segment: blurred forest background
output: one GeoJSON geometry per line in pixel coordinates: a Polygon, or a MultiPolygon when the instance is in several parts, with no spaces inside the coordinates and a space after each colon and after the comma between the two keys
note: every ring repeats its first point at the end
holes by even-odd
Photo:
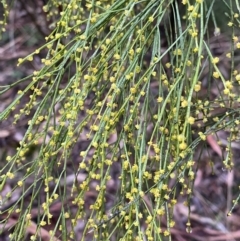
{"type": "MultiPolygon", "coordinates": [[[[191,196],[181,192],[183,184],[175,184],[170,177],[168,187],[174,187],[174,197],[177,201],[170,218],[175,221],[175,225],[171,228],[170,239],[168,234],[162,236],[162,240],[185,241],[183,240],[202,241],[240,240],[240,207],[238,203],[233,201],[238,199],[239,195],[240,175],[240,147],[238,139],[229,145],[230,129],[217,130],[215,135],[208,135],[195,148],[193,156],[196,161],[194,165],[195,177],[191,196]],[[231,158],[233,165],[231,169],[227,169],[223,163],[227,156],[227,148],[231,148],[231,158]],[[185,226],[188,222],[192,223],[190,230],[185,226]],[[184,205],[185,201],[189,205],[184,205]],[[226,215],[231,211],[231,215],[226,215]]],[[[35,240],[93,240],[93,232],[84,230],[88,219],[93,218],[89,207],[94,204],[98,195],[96,190],[99,183],[97,179],[89,182],[89,188],[84,195],[85,220],[80,218],[73,226],[71,219],[78,211],[78,204],[74,203],[74,198],[71,194],[71,188],[76,179],[81,185],[88,176],[88,170],[75,174],[82,159],[81,152],[85,151],[93,141],[88,136],[91,126],[85,125],[72,149],[65,167],[65,172],[61,182],[59,178],[58,188],[64,193],[63,198],[57,198],[49,207],[49,211],[52,215],[51,222],[39,228],[44,212],[41,206],[47,195],[43,182],[39,179],[37,183],[39,190],[35,194],[29,186],[36,181],[36,176],[32,175],[25,179],[25,186],[23,190],[21,182],[25,169],[17,165],[14,170],[15,175],[1,186],[0,240],[32,240],[37,231],[41,233],[35,240]],[[28,203],[32,203],[28,211],[31,215],[31,222],[26,229],[22,239],[11,238],[11,233],[18,232],[16,225],[20,220],[24,221],[27,217],[24,211],[29,208],[28,203]],[[58,223],[60,215],[65,216],[65,225],[58,223]],[[53,232],[56,238],[52,238],[51,231],[59,225],[64,225],[53,232]]],[[[24,58],[47,43],[45,37],[49,35],[55,27],[60,15],[68,1],[59,1],[50,11],[56,12],[50,18],[43,10],[43,6],[48,5],[48,1],[40,0],[36,1],[20,0],[9,3],[10,10],[0,43],[0,114],[17,98],[19,91],[26,89],[30,82],[23,79],[42,69],[44,65],[42,61],[49,53],[47,49],[42,49],[33,59],[18,66],[19,59],[24,58]]],[[[231,79],[232,64],[231,59],[226,56],[234,45],[233,34],[229,26],[229,10],[221,0],[214,1],[208,0],[208,4],[212,9],[215,18],[210,18],[208,29],[208,41],[211,54],[219,58],[218,68],[226,80],[231,79]]],[[[10,156],[14,156],[19,145],[29,127],[29,122],[35,113],[24,115],[14,124],[17,113],[29,103],[29,95],[25,94],[7,118],[2,118],[0,125],[0,166],[2,175],[7,173],[5,161],[10,156]]],[[[122,201],[119,177],[122,172],[123,164],[120,157],[111,165],[110,178],[106,183],[105,204],[107,210],[111,210],[117,203],[122,201]]],[[[212,78],[209,85],[209,67],[202,70],[200,81],[202,88],[198,96],[201,99],[213,101],[218,97],[224,86],[212,78]]],[[[40,148],[46,140],[41,137],[37,143],[31,143],[25,155],[25,162],[31,162],[38,156],[40,148]]],[[[218,107],[210,110],[212,117],[221,117],[233,109],[237,110],[239,106],[230,107],[218,107]]],[[[240,72],[240,49],[234,48],[234,69],[240,72]]],[[[170,46],[163,26],[159,25],[160,31],[163,31],[161,42],[162,48],[166,50],[170,46]]],[[[118,135],[123,127],[119,124],[115,131],[109,137],[109,143],[118,142],[118,135]]],[[[151,210],[153,197],[145,195],[143,209],[151,210]]],[[[154,79],[151,83],[151,91],[152,101],[156,101],[158,94],[154,89],[158,84],[154,79]]],[[[169,220],[164,216],[161,220],[162,234],[169,229],[169,220]]],[[[61,165],[53,167],[53,178],[61,177],[61,165]]],[[[92,93],[85,98],[85,103],[90,109],[93,104],[92,98],[96,96],[92,93]]],[[[152,56],[151,50],[147,50],[144,61],[150,63],[152,56]]],[[[173,18],[174,7],[168,6],[167,18],[173,18]]],[[[121,240],[117,235],[113,236],[109,239],[102,237],[94,240],[121,240]]],[[[60,86],[68,86],[68,77],[64,76],[60,86]]],[[[184,6],[179,2],[179,13],[184,14],[184,6]]],[[[240,42],[239,30],[239,24],[234,33],[240,42]]],[[[237,6],[233,2],[233,12],[239,13],[237,6]]],[[[85,118],[85,111],[79,112],[81,120],[85,118]]],[[[119,212],[112,210],[112,214],[117,219],[119,212]]],[[[146,133],[153,131],[151,122],[146,133]]],[[[53,182],[49,187],[50,190],[56,190],[53,182]]],[[[138,240],[131,236],[122,240],[138,240]]],[[[191,183],[186,174],[184,183],[191,183]]],[[[163,61],[164,66],[168,61],[167,56],[163,61]]],[[[143,220],[141,224],[143,230],[146,224],[143,220]]],[[[92,157],[94,153],[89,150],[88,155],[92,157]]],[[[192,140],[196,139],[197,135],[193,133],[192,140]]],[[[5,10],[0,9],[2,16],[5,10]]],[[[146,186],[152,186],[151,181],[146,186]]],[[[51,139],[51,130],[48,131],[51,139]]],[[[64,39],[66,45],[68,40],[64,39]]],[[[142,240],[151,240],[146,238],[142,240]]]]}

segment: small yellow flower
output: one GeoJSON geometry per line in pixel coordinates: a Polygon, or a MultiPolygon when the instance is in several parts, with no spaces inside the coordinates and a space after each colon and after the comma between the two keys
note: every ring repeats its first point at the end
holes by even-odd
{"type": "Polygon", "coordinates": [[[164,199],[167,200],[169,200],[169,195],[165,194],[167,195],[164,195],[164,199]]]}
{"type": "Polygon", "coordinates": [[[201,85],[200,84],[196,84],[194,88],[195,92],[197,92],[201,90],[201,85]]]}
{"type": "Polygon", "coordinates": [[[239,81],[240,81],[240,74],[236,75],[236,80],[239,81]]]}
{"type": "Polygon", "coordinates": [[[154,17],[152,16],[151,15],[148,19],[149,22],[153,22],[154,21],[154,17]]]}
{"type": "Polygon", "coordinates": [[[193,50],[194,53],[197,53],[198,52],[198,48],[196,46],[193,50]]]}
{"type": "Polygon", "coordinates": [[[65,218],[69,218],[70,216],[68,212],[65,212],[64,216],[65,218]]]}
{"type": "Polygon", "coordinates": [[[137,52],[138,54],[143,50],[141,48],[137,48],[136,50],[136,54],[137,52]]]}
{"type": "Polygon", "coordinates": [[[96,17],[92,17],[90,21],[92,22],[90,23],[95,23],[97,21],[96,17]]]}
{"type": "Polygon", "coordinates": [[[165,214],[165,210],[162,208],[161,208],[157,210],[157,214],[160,215],[164,215],[165,214]]]}
{"type": "MultiPolygon", "coordinates": [[[[86,38],[86,36],[84,35],[80,35],[80,37],[78,37],[82,40],[85,40],[86,38]]],[[[56,36],[57,36],[57,35],[56,34],[56,36]]],[[[59,35],[59,37],[60,37],[60,36],[59,35]]]]}
{"type": "Polygon", "coordinates": [[[171,63],[167,62],[169,63],[166,63],[166,67],[169,68],[171,67],[171,63]]]}
{"type": "Polygon", "coordinates": [[[28,56],[27,60],[30,61],[34,60],[33,59],[33,56],[28,56]]]}
{"type": "Polygon", "coordinates": [[[185,150],[187,148],[187,144],[184,142],[182,142],[179,146],[179,147],[181,150],[185,150]]]}
{"type": "Polygon", "coordinates": [[[150,223],[152,220],[152,216],[149,215],[147,218],[147,223],[150,223]]]}
{"type": "Polygon", "coordinates": [[[216,57],[212,59],[212,63],[215,64],[217,64],[219,62],[219,58],[217,57],[216,57]]]}
{"type": "Polygon", "coordinates": [[[181,49],[177,49],[173,51],[173,54],[176,55],[181,56],[182,54],[182,50],[181,49]]]}
{"type": "Polygon", "coordinates": [[[130,74],[126,75],[126,79],[128,80],[132,77],[129,75],[130,74]]]}
{"type": "Polygon", "coordinates": [[[32,235],[30,238],[31,241],[35,241],[37,238],[37,237],[32,235]]]}
{"type": "Polygon", "coordinates": [[[191,125],[193,125],[195,121],[195,118],[190,116],[188,119],[188,123],[191,125]]]}
{"type": "Polygon", "coordinates": [[[193,11],[194,7],[195,6],[191,5],[188,7],[188,11],[190,12],[193,11]]]}
{"type": "Polygon", "coordinates": [[[231,90],[232,88],[233,90],[233,87],[232,82],[228,80],[227,82],[226,80],[226,87],[231,90]]]}
{"type": "Polygon", "coordinates": [[[187,100],[183,100],[181,103],[181,107],[185,108],[186,107],[188,106],[188,101],[187,100]]]}
{"type": "Polygon", "coordinates": [[[175,73],[177,73],[181,72],[181,69],[180,68],[176,68],[175,71],[175,73]]]}
{"type": "Polygon", "coordinates": [[[238,18],[239,16],[238,12],[237,14],[236,12],[234,15],[234,18],[238,18]]]}
{"type": "Polygon", "coordinates": [[[23,181],[18,181],[18,183],[17,183],[20,188],[23,184],[23,181]]]}
{"type": "Polygon", "coordinates": [[[46,225],[46,221],[41,220],[43,221],[40,222],[40,226],[45,226],[46,225]]]}
{"type": "Polygon", "coordinates": [[[167,230],[164,231],[164,236],[169,236],[170,234],[171,233],[167,230]]]}
{"type": "Polygon", "coordinates": [[[17,67],[18,66],[23,63],[24,60],[21,58],[19,58],[18,61],[17,67]]]}
{"type": "Polygon", "coordinates": [[[194,30],[191,34],[191,36],[194,37],[192,38],[197,37],[198,33],[195,31],[194,30]]]}
{"type": "Polygon", "coordinates": [[[7,172],[6,175],[8,177],[11,179],[15,178],[14,177],[14,174],[10,172],[7,172]]]}
{"type": "Polygon", "coordinates": [[[117,61],[118,60],[121,58],[119,54],[115,54],[114,57],[117,61]]]}
{"type": "Polygon", "coordinates": [[[227,95],[230,93],[230,90],[227,88],[224,89],[224,94],[227,95]]]}
{"type": "Polygon", "coordinates": [[[15,210],[16,213],[20,213],[21,210],[19,208],[15,210]]]}
{"type": "Polygon", "coordinates": [[[135,87],[131,87],[133,88],[130,88],[130,91],[132,94],[136,94],[137,90],[135,87]]]}
{"type": "Polygon", "coordinates": [[[132,49],[129,50],[129,55],[133,56],[134,54],[134,50],[132,49]]]}
{"type": "Polygon", "coordinates": [[[237,36],[233,36],[233,38],[232,38],[235,43],[238,42],[238,37],[237,36]]]}
{"type": "Polygon", "coordinates": [[[231,58],[231,53],[227,53],[226,56],[227,58],[231,58]]]}
{"type": "Polygon", "coordinates": [[[175,223],[175,221],[171,220],[169,224],[170,227],[174,227],[175,223]]]}
{"type": "Polygon", "coordinates": [[[219,36],[221,32],[220,28],[215,28],[214,33],[215,36],[219,36]]]}
{"type": "Polygon", "coordinates": [[[220,77],[219,73],[215,71],[213,74],[214,79],[215,78],[219,78],[220,77]]]}
{"type": "Polygon", "coordinates": [[[198,133],[200,138],[205,141],[206,139],[206,137],[204,133],[202,132],[200,132],[198,133]]]}
{"type": "Polygon", "coordinates": [[[7,156],[6,159],[7,161],[11,161],[11,156],[7,156]]]}

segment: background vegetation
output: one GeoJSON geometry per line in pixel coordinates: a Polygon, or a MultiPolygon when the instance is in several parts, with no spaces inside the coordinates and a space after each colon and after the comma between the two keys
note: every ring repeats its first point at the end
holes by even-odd
{"type": "Polygon", "coordinates": [[[1,167],[0,181],[1,227],[1,240],[212,240],[239,239],[238,228],[239,170],[239,86],[240,82],[239,63],[239,48],[240,7],[237,0],[231,0],[133,1],[86,1],[76,0],[50,1],[14,1],[10,4],[2,0],[1,41],[0,114],[1,124],[0,139],[1,167]]]}

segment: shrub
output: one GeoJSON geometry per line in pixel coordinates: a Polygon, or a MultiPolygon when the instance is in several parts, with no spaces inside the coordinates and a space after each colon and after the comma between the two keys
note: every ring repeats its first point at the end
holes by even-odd
{"type": "MultiPolygon", "coordinates": [[[[218,22],[217,9],[218,5],[217,1],[191,0],[175,1],[122,1],[49,1],[43,8],[53,30],[45,39],[46,43],[29,55],[18,60],[18,67],[42,54],[41,66],[30,75],[14,83],[1,87],[1,95],[16,86],[23,86],[11,103],[0,113],[0,120],[7,121],[13,114],[15,126],[28,117],[27,129],[14,155],[7,156],[1,171],[1,191],[7,183],[14,183],[11,190],[2,198],[2,223],[7,225],[12,216],[17,215],[19,220],[10,231],[10,240],[24,240],[30,226],[36,231],[29,236],[30,240],[38,240],[38,236],[45,240],[162,240],[171,239],[171,229],[175,224],[173,209],[180,195],[183,195],[190,212],[190,200],[193,193],[193,185],[198,165],[198,160],[195,154],[196,148],[210,136],[217,134],[220,129],[230,132],[223,166],[227,169],[233,169],[231,142],[239,139],[239,94],[240,75],[236,67],[235,55],[240,47],[240,43],[237,36],[239,24],[239,1],[221,1],[227,22],[228,33],[223,37],[227,39],[224,51],[213,47],[222,36],[220,31],[227,28],[218,22]],[[9,207],[9,200],[20,191],[19,198],[9,207]],[[53,212],[56,205],[60,205],[58,216],[53,212]],[[227,64],[227,73],[222,68],[222,63],[227,64]],[[81,228],[81,235],[76,230],[81,228]]],[[[191,233],[191,223],[189,218],[186,224],[186,230],[191,233]]],[[[6,20],[8,8],[3,0],[6,20]]]]}

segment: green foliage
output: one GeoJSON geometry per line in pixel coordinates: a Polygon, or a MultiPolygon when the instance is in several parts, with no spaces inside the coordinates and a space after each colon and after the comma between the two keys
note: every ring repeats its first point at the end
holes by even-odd
{"type": "MultiPolygon", "coordinates": [[[[181,184],[182,188],[180,193],[186,197],[186,205],[189,206],[197,165],[194,153],[199,143],[206,140],[207,136],[221,129],[230,131],[228,154],[223,163],[228,170],[234,167],[231,158],[231,141],[239,139],[239,94],[240,74],[235,68],[234,53],[235,49],[240,48],[240,43],[235,35],[236,27],[239,27],[238,1],[220,1],[226,8],[228,24],[217,24],[217,0],[210,4],[202,0],[177,2],[168,0],[156,1],[90,1],[73,0],[71,1],[50,1],[43,8],[51,22],[52,33],[46,37],[46,43],[30,55],[18,61],[19,65],[32,60],[41,52],[48,51],[46,57],[42,59],[42,67],[30,76],[6,86],[1,86],[0,94],[22,83],[26,83],[26,88],[19,91],[17,96],[0,115],[0,120],[7,120],[10,114],[14,112],[14,124],[18,123],[23,116],[29,116],[28,128],[14,156],[8,156],[1,171],[0,191],[9,180],[17,178],[16,186],[2,200],[4,206],[17,189],[22,188],[22,196],[14,205],[2,211],[5,223],[13,212],[20,213],[20,219],[10,236],[10,240],[23,240],[27,228],[31,223],[31,211],[35,204],[39,207],[37,231],[30,240],[36,240],[42,229],[52,222],[51,206],[57,201],[61,201],[61,212],[54,228],[50,232],[53,241],[59,234],[61,240],[76,239],[74,229],[80,220],[85,220],[82,240],[129,240],[171,240],[171,229],[174,225],[173,210],[178,198],[177,185],[181,184]],[[215,56],[211,49],[211,40],[214,34],[214,29],[208,26],[212,20],[215,26],[215,35],[219,35],[221,26],[227,27],[232,38],[225,58],[230,60],[230,74],[226,77],[219,66],[222,56],[215,56]],[[114,165],[119,165],[118,182],[111,207],[106,205],[114,165]],[[78,158],[73,161],[73,150],[81,140],[85,140],[89,144],[78,152],[78,158]],[[210,90],[213,85],[218,87],[216,98],[210,98],[210,90]],[[91,191],[95,192],[94,202],[90,205],[86,199],[91,191]],[[211,115],[216,108],[224,110],[220,116],[211,115]],[[21,101],[27,95],[30,101],[24,106],[21,105],[21,101]],[[70,187],[67,176],[74,173],[74,178],[70,187]],[[25,197],[30,191],[32,195],[31,201],[25,202],[25,197]],[[65,203],[65,198],[74,206],[74,212],[65,203]],[[37,149],[37,155],[30,155],[32,147],[37,149]],[[163,217],[167,219],[167,224],[163,225],[163,217]],[[209,90],[202,96],[203,89],[209,90]],[[207,71],[207,77],[203,74],[207,71]]],[[[188,220],[186,227],[190,233],[191,225],[188,220]]]]}

